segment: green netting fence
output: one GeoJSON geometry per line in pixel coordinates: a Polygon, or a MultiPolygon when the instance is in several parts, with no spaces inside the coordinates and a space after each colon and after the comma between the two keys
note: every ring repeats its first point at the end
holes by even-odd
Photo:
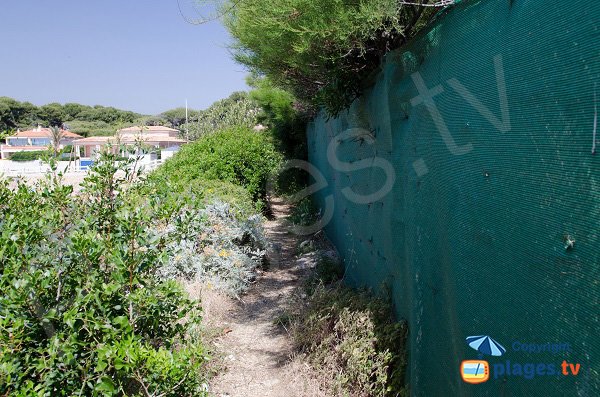
{"type": "Polygon", "coordinates": [[[505,0],[501,1],[463,1],[441,13],[430,27],[403,49],[390,53],[361,98],[334,120],[319,116],[308,126],[309,160],[323,175],[327,185],[314,195],[324,211],[333,202],[333,214],[325,229],[345,260],[347,283],[391,292],[398,317],[407,319],[410,327],[408,380],[413,396],[600,396],[600,152],[599,110],[600,106],[600,1],[563,1],[505,0]],[[462,381],[461,361],[484,358],[490,365],[489,381],[475,385],[462,381]],[[465,343],[466,336],[489,335],[508,350],[501,357],[480,354],[465,343]]]}

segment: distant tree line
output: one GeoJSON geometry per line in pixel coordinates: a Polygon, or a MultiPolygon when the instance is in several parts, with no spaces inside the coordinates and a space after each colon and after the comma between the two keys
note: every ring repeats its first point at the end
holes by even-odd
{"type": "Polygon", "coordinates": [[[202,110],[188,109],[186,122],[186,109],[182,107],[167,110],[157,115],[149,116],[105,106],[89,106],[73,103],[64,104],[54,103],[41,106],[36,106],[28,102],[22,102],[6,97],[0,97],[0,140],[18,129],[25,130],[40,125],[44,127],[62,127],[83,136],[113,135],[118,129],[134,125],[153,126],[166,126],[180,130],[182,137],[189,137],[192,141],[216,131],[237,127],[253,128],[259,123],[269,128],[290,148],[301,149],[304,139],[304,121],[300,121],[296,110],[293,106],[296,101],[292,95],[272,85],[270,80],[256,76],[249,76],[248,83],[253,89],[249,92],[234,92],[228,97],[215,102],[207,108],[202,110]]]}
{"type": "Polygon", "coordinates": [[[68,127],[71,122],[87,124],[86,128],[96,127],[96,129],[120,123],[133,123],[143,115],[134,112],[122,110],[111,107],[99,106],[90,106],[73,103],[68,103],[63,105],[58,103],[52,103],[41,106],[36,106],[28,102],[21,102],[8,97],[0,97],[0,130],[8,130],[25,129],[37,126],[38,124],[46,127],[53,126],[61,127],[66,124],[68,127]]]}
{"type": "Polygon", "coordinates": [[[36,106],[28,102],[21,102],[8,97],[0,97],[0,133],[6,135],[18,129],[24,130],[40,125],[44,127],[56,126],[65,128],[84,136],[113,135],[117,129],[134,125],[157,126],[166,126],[181,130],[183,135],[189,133],[190,138],[195,139],[212,131],[235,126],[243,126],[252,127],[257,124],[257,115],[260,110],[259,105],[245,92],[235,92],[227,98],[217,101],[206,109],[200,110],[188,109],[187,119],[188,123],[186,129],[186,109],[182,107],[171,109],[156,115],[151,116],[104,106],[88,106],[75,103],[69,103],[65,104],[53,103],[41,106],[36,106]]]}

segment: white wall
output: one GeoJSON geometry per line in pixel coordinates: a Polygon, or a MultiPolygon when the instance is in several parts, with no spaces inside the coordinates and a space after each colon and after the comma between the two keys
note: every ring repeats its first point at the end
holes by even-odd
{"type": "MultiPolygon", "coordinates": [[[[50,166],[39,160],[22,162],[7,160],[0,160],[0,173],[8,175],[14,175],[38,173],[45,173],[50,171],[50,166]]],[[[75,170],[76,162],[62,161],[58,161],[58,171],[65,172],[71,164],[71,170],[75,170]]]]}
{"type": "Polygon", "coordinates": [[[172,147],[162,149],[161,152],[161,160],[165,160],[173,156],[180,148],[179,146],[170,146],[172,147]]]}

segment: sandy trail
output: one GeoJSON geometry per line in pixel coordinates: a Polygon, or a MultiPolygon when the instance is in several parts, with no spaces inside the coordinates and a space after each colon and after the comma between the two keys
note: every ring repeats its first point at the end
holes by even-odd
{"type": "Polygon", "coordinates": [[[325,396],[307,365],[299,359],[290,360],[292,353],[291,343],[284,329],[274,324],[274,319],[281,314],[290,295],[300,284],[305,272],[297,266],[295,250],[300,237],[289,232],[283,221],[291,209],[280,200],[273,203],[274,220],[267,222],[265,226],[268,237],[273,247],[269,255],[270,265],[269,269],[260,275],[248,293],[242,297],[242,302],[235,302],[224,298],[204,300],[203,305],[206,318],[212,324],[226,329],[226,334],[218,339],[218,345],[225,355],[226,370],[211,381],[210,390],[216,397],[264,397],[325,396]]]}

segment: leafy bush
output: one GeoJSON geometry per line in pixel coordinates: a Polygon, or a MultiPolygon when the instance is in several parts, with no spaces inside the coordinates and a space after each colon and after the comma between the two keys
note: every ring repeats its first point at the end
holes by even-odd
{"type": "Polygon", "coordinates": [[[250,93],[250,97],[261,107],[261,111],[258,115],[258,121],[272,130],[278,141],[280,149],[286,156],[296,159],[307,159],[306,132],[306,114],[295,107],[296,99],[292,94],[275,86],[269,79],[264,77],[250,76],[247,84],[254,88],[250,93]]]}
{"type": "Polygon", "coordinates": [[[388,51],[405,43],[434,12],[434,8],[403,5],[394,0],[268,0],[251,0],[239,1],[231,0],[223,7],[226,12],[225,23],[236,42],[234,46],[236,59],[256,73],[268,76],[276,85],[290,90],[299,100],[319,107],[324,106],[331,115],[335,115],[350,104],[361,93],[361,81],[377,68],[383,55],[388,51]]]}
{"type": "Polygon", "coordinates": [[[246,188],[254,200],[262,200],[266,193],[266,183],[269,177],[279,166],[281,158],[276,149],[271,136],[267,133],[254,131],[241,127],[217,132],[203,137],[198,141],[185,146],[153,174],[151,178],[172,182],[178,186],[187,186],[195,180],[219,180],[235,184],[246,188]]]}
{"type": "Polygon", "coordinates": [[[250,194],[245,188],[226,182],[211,179],[197,178],[183,182],[162,172],[162,166],[149,175],[145,183],[137,186],[130,190],[129,200],[138,202],[140,206],[146,205],[149,200],[155,208],[155,215],[158,221],[165,224],[159,227],[166,227],[166,223],[174,219],[183,211],[197,211],[217,201],[228,203],[232,214],[240,221],[256,214],[256,206],[250,194]]]}
{"type": "Polygon", "coordinates": [[[226,98],[214,103],[208,108],[195,113],[188,126],[190,139],[195,140],[200,138],[205,135],[210,134],[216,131],[238,127],[253,128],[257,123],[257,116],[260,110],[257,104],[249,98],[247,93],[243,92],[236,92],[226,98]]]}
{"type": "Polygon", "coordinates": [[[19,162],[32,161],[44,158],[48,155],[48,151],[19,151],[21,152],[17,152],[13,153],[10,157],[10,160],[19,162]]]}
{"type": "Polygon", "coordinates": [[[244,129],[235,129],[208,136],[184,149],[145,181],[132,165],[135,159],[121,160],[109,151],[103,152],[82,184],[83,190],[75,197],[71,187],[61,185],[59,175],[32,188],[22,184],[12,191],[5,182],[0,184],[0,365],[0,395],[36,396],[41,395],[132,395],[199,396],[206,394],[204,378],[207,356],[200,337],[200,307],[188,299],[174,278],[199,278],[236,295],[242,292],[254,276],[254,269],[263,263],[266,245],[261,225],[263,219],[253,211],[252,195],[257,196],[271,169],[278,164],[279,158],[268,135],[244,129]],[[214,201],[218,197],[240,202],[240,206],[214,201]]]}
{"type": "Polygon", "coordinates": [[[0,184],[0,377],[0,395],[36,396],[105,395],[162,395],[166,396],[203,395],[201,371],[207,356],[195,332],[200,323],[200,307],[186,297],[177,283],[156,278],[155,271],[169,256],[165,248],[171,242],[154,227],[158,212],[154,202],[144,206],[129,198],[123,182],[132,179],[127,164],[115,165],[114,156],[105,153],[86,178],[83,193],[74,197],[71,186],[62,186],[57,177],[34,188],[21,184],[13,191],[4,183],[0,184]]]}

